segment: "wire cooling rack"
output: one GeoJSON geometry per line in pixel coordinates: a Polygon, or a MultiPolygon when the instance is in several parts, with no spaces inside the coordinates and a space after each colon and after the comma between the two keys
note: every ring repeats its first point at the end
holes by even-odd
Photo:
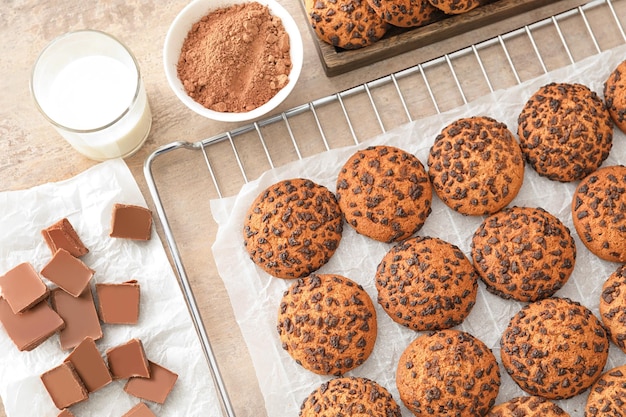
{"type": "MultiPolygon", "coordinates": [[[[276,115],[197,142],[175,142],[160,148],[150,155],[144,164],[144,172],[171,257],[211,372],[225,416],[235,417],[235,410],[214,351],[179,248],[180,241],[171,225],[173,221],[179,221],[182,214],[164,204],[162,185],[157,179],[155,164],[167,155],[177,154],[178,164],[203,164],[203,191],[209,199],[235,195],[243,184],[255,179],[263,172],[291,161],[339,147],[357,144],[403,124],[452,109],[496,90],[513,86],[553,70],[626,43],[626,36],[622,22],[626,17],[626,0],[597,0],[548,18],[389,75],[293,108],[276,115]]],[[[159,178],[172,174],[172,169],[159,169],[159,178]]],[[[184,183],[197,182],[198,178],[181,178],[184,183]]]]}

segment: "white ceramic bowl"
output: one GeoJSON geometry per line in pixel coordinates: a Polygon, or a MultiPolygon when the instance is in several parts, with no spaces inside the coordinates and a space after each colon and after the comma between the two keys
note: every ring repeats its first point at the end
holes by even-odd
{"type": "Polygon", "coordinates": [[[257,119],[269,113],[285,100],[293,89],[299,77],[302,68],[303,58],[303,49],[302,38],[296,23],[291,15],[275,0],[193,0],[177,15],[170,27],[166,36],[163,53],[165,72],[169,84],[178,98],[189,108],[199,114],[213,120],[229,122],[239,122],[257,119]],[[220,112],[208,109],[188,96],[177,74],[177,65],[182,46],[187,35],[193,24],[197,22],[212,11],[236,4],[246,3],[254,1],[269,7],[271,13],[281,19],[284,27],[290,38],[290,53],[292,64],[288,84],[284,87],[271,99],[263,105],[249,112],[220,112]]]}

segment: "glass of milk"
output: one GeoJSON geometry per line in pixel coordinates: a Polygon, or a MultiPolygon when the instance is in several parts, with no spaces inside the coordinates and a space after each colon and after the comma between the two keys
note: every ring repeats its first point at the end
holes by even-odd
{"type": "Polygon", "coordinates": [[[88,158],[99,161],[129,156],[139,149],[148,136],[152,122],[151,111],[136,59],[128,48],[112,36],[96,30],[82,30],[64,34],[52,41],[39,55],[31,75],[31,91],[40,112],[75,149],[88,158]]]}

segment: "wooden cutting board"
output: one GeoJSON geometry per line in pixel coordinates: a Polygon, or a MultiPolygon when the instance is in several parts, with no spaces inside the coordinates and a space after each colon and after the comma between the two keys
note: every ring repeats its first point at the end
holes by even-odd
{"type": "MultiPolygon", "coordinates": [[[[347,72],[436,42],[474,30],[510,17],[531,11],[554,2],[553,0],[497,0],[479,7],[469,12],[458,15],[451,15],[439,21],[418,28],[405,28],[393,27],[377,42],[369,46],[355,50],[346,50],[335,47],[319,39],[313,29],[309,26],[311,36],[316,40],[315,44],[323,66],[327,76],[333,76],[347,72]]],[[[304,0],[300,0],[307,22],[309,21],[304,4],[304,0]]]]}

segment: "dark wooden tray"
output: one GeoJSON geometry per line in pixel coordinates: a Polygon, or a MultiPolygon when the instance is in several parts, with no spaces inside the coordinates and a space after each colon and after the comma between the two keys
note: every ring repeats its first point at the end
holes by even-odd
{"type": "MultiPolygon", "coordinates": [[[[336,48],[331,45],[320,40],[309,25],[310,33],[313,37],[323,66],[327,76],[332,76],[347,72],[430,44],[474,30],[510,17],[518,15],[555,2],[555,0],[497,0],[491,3],[486,4],[464,14],[447,17],[440,21],[424,26],[416,28],[399,28],[393,27],[384,37],[374,44],[358,50],[347,50],[336,48]]],[[[301,0],[302,9],[309,23],[303,0],[301,0]]]]}

